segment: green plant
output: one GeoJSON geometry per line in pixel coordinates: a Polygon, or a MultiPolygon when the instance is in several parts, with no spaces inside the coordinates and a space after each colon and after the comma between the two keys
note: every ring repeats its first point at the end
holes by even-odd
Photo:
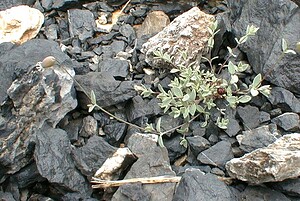
{"type": "MultiPolygon", "coordinates": [[[[210,119],[211,110],[215,108],[220,111],[220,115],[214,123],[221,129],[226,129],[229,122],[223,110],[217,107],[216,100],[224,100],[228,106],[234,108],[241,103],[247,103],[254,97],[261,93],[267,97],[270,93],[271,85],[262,85],[264,78],[261,74],[256,75],[250,85],[243,83],[239,76],[251,66],[242,62],[235,64],[228,60],[233,57],[237,57],[234,53],[237,48],[251,37],[255,35],[259,28],[252,25],[247,27],[246,34],[239,39],[235,38],[237,45],[233,48],[227,47],[229,55],[225,61],[216,69],[212,62],[219,57],[208,58],[202,57],[208,63],[210,70],[201,69],[195,62],[187,66],[180,65],[176,65],[172,62],[173,58],[160,50],[153,52],[157,59],[161,59],[175,67],[169,71],[176,74],[175,78],[170,82],[168,91],[158,84],[158,92],[155,92],[151,89],[142,85],[139,89],[144,98],[153,95],[157,95],[157,98],[161,101],[160,106],[163,110],[174,118],[180,117],[184,119],[184,124],[177,129],[178,132],[184,134],[188,131],[190,122],[199,116],[203,119],[202,126],[205,127],[210,119]],[[227,70],[229,75],[229,80],[225,79],[220,76],[221,70],[227,70]]],[[[214,37],[217,32],[217,21],[208,28],[211,35],[208,41],[209,57],[214,44],[214,37]]],[[[282,43],[283,54],[290,53],[296,53],[292,50],[288,50],[286,41],[283,38],[282,43]]],[[[186,59],[187,55],[183,51],[181,59],[186,59]]],[[[148,131],[155,130],[152,125],[149,124],[148,131]]]]}

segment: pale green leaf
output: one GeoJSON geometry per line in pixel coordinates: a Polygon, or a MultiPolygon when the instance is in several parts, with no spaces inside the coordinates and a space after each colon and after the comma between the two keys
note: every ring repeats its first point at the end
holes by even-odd
{"type": "Polygon", "coordinates": [[[197,106],[194,104],[192,104],[189,108],[189,113],[193,116],[194,116],[197,109],[197,106]]]}
{"type": "Polygon", "coordinates": [[[260,74],[256,75],[256,76],[253,81],[252,86],[252,88],[257,89],[260,85],[262,80],[262,76],[263,75],[260,74]]]}
{"type": "Polygon", "coordinates": [[[180,71],[180,69],[174,68],[172,69],[171,69],[170,73],[176,73],[180,71]]]}
{"type": "Polygon", "coordinates": [[[251,88],[250,92],[253,97],[257,96],[259,93],[259,91],[253,88],[251,88]]]}
{"type": "Polygon", "coordinates": [[[161,131],[161,118],[162,117],[158,118],[156,125],[156,130],[159,134],[161,131]]]}
{"type": "Polygon", "coordinates": [[[282,50],[284,53],[287,49],[288,48],[286,40],[283,38],[282,39],[282,50]]]}
{"type": "Polygon", "coordinates": [[[233,84],[237,83],[239,79],[237,75],[231,75],[230,85],[231,84],[233,84]]]}
{"type": "Polygon", "coordinates": [[[173,87],[171,90],[174,95],[179,98],[180,98],[184,95],[183,94],[182,90],[178,87],[173,87]]]}
{"type": "Polygon", "coordinates": [[[284,54],[297,54],[294,50],[288,49],[284,51],[284,54]]]}
{"type": "Polygon", "coordinates": [[[182,101],[186,102],[186,100],[187,102],[190,98],[189,94],[185,94],[183,97],[182,101]]]}
{"type": "Polygon", "coordinates": [[[236,73],[237,67],[238,66],[234,65],[231,61],[229,61],[228,66],[228,72],[232,75],[236,73]]]}
{"type": "Polygon", "coordinates": [[[238,101],[242,103],[246,103],[250,101],[252,98],[252,97],[248,95],[244,95],[240,97],[239,96],[238,101]]]}
{"type": "Polygon", "coordinates": [[[91,102],[94,106],[96,103],[96,98],[95,94],[93,90],[91,90],[91,94],[90,95],[91,98],[91,102]]]}
{"type": "Polygon", "coordinates": [[[188,146],[188,143],[186,139],[185,138],[181,138],[180,143],[180,145],[184,147],[185,148],[189,147],[188,146]]]}
{"type": "Polygon", "coordinates": [[[158,138],[158,143],[160,147],[165,147],[163,141],[162,135],[159,135],[158,138]]]}

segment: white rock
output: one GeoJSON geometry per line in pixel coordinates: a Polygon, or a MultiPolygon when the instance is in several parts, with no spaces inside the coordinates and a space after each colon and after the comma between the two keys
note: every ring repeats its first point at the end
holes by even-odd
{"type": "Polygon", "coordinates": [[[22,6],[17,6],[0,12],[0,43],[6,42],[10,42],[14,43],[21,44],[35,37],[38,33],[41,27],[44,22],[44,15],[38,10],[24,5],[20,5],[22,6]]]}
{"type": "Polygon", "coordinates": [[[150,65],[154,67],[171,67],[160,59],[155,58],[153,52],[161,49],[164,53],[168,53],[173,59],[173,63],[177,65],[182,64],[187,65],[195,61],[198,61],[206,50],[208,40],[210,36],[208,31],[208,27],[215,21],[214,16],[205,13],[201,11],[198,7],[194,7],[176,18],[166,27],[160,32],[156,35],[148,40],[143,46],[142,52],[146,54],[146,62],[150,65]],[[187,62],[182,59],[182,52],[186,52],[188,56],[187,62]]]}
{"type": "Polygon", "coordinates": [[[295,133],[286,135],[278,139],[267,147],[258,149],[240,158],[235,158],[226,163],[226,169],[231,177],[251,183],[255,184],[259,184],[267,182],[273,182],[282,181],[286,179],[292,178],[296,178],[300,176],[300,133],[295,133]]]}

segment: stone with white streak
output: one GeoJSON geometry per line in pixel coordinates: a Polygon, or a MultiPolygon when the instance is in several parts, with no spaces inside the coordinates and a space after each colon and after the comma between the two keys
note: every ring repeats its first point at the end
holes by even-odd
{"type": "Polygon", "coordinates": [[[0,12],[0,43],[6,42],[10,42],[14,43],[21,44],[35,37],[39,32],[41,27],[44,22],[44,16],[39,10],[32,8],[28,6],[20,5],[22,6],[17,6],[0,12]]]}
{"type": "Polygon", "coordinates": [[[206,50],[207,42],[210,36],[208,29],[209,25],[214,21],[214,16],[206,14],[196,7],[193,8],[174,19],[169,25],[156,35],[148,40],[143,46],[142,52],[146,53],[146,62],[150,65],[154,67],[167,67],[166,63],[160,59],[155,58],[153,52],[161,49],[164,53],[168,53],[173,59],[173,63],[177,65],[181,64],[186,65],[199,60],[206,50]],[[186,61],[182,59],[182,52],[187,52],[188,57],[186,61]]]}
{"type": "Polygon", "coordinates": [[[296,178],[300,176],[300,133],[295,133],[291,134],[285,135],[274,142],[267,147],[258,149],[240,158],[235,158],[226,163],[226,168],[229,174],[233,178],[235,178],[255,184],[259,184],[267,182],[273,182],[282,181],[286,179],[292,178],[296,178]]]}

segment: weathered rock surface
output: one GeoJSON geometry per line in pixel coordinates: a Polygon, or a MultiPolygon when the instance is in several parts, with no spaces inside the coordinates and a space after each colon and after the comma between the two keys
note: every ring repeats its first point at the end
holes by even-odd
{"type": "Polygon", "coordinates": [[[116,148],[107,143],[103,138],[95,135],[88,139],[88,143],[79,148],[76,148],[72,149],[72,156],[74,160],[76,166],[82,173],[83,174],[89,177],[89,178],[94,175],[98,168],[102,166],[102,165],[108,157],[112,156],[116,150],[116,148]]]}
{"type": "Polygon", "coordinates": [[[205,51],[208,39],[210,35],[207,28],[214,20],[214,16],[206,14],[196,7],[195,7],[190,10],[179,16],[172,21],[169,25],[156,35],[148,40],[148,42],[143,45],[142,53],[143,51],[146,55],[146,62],[150,65],[154,67],[161,67],[168,66],[165,62],[159,59],[155,59],[153,52],[161,49],[164,53],[168,53],[172,57],[173,55],[175,64],[188,64],[194,61],[197,61],[205,51]],[[187,62],[181,58],[182,56],[182,52],[186,52],[188,56],[187,62]]]}
{"type": "Polygon", "coordinates": [[[31,6],[34,2],[31,0],[2,0],[0,3],[0,11],[8,9],[12,7],[18,6],[21,5],[27,5],[31,6]]]}
{"type": "Polygon", "coordinates": [[[282,128],[286,131],[295,131],[299,130],[300,125],[299,116],[298,114],[294,113],[285,113],[283,114],[278,116],[273,119],[272,118],[272,122],[276,123],[278,126],[282,128]]]}
{"type": "Polygon", "coordinates": [[[271,94],[267,97],[269,101],[270,101],[272,105],[279,107],[282,111],[287,112],[291,112],[300,113],[300,100],[295,97],[294,94],[287,90],[281,87],[273,87],[271,91],[271,94]]]}
{"type": "Polygon", "coordinates": [[[68,10],[69,30],[71,37],[77,37],[80,39],[78,40],[84,41],[87,39],[92,37],[96,26],[93,13],[88,10],[73,9],[69,9],[71,10],[68,10]]]}
{"type": "Polygon", "coordinates": [[[300,196],[300,178],[296,178],[298,179],[288,179],[281,182],[272,183],[271,186],[271,187],[284,193],[291,196],[300,196]]]}
{"type": "Polygon", "coordinates": [[[20,44],[25,42],[35,37],[39,32],[41,27],[44,22],[44,16],[39,10],[32,8],[28,6],[20,5],[22,6],[17,6],[4,11],[0,11],[0,43],[6,42],[10,42],[20,44]]]}
{"type": "Polygon", "coordinates": [[[128,61],[124,60],[116,59],[115,58],[111,59],[109,58],[102,61],[98,64],[100,73],[101,72],[107,72],[111,74],[112,76],[116,77],[120,77],[124,78],[128,75],[129,71],[129,65],[128,61]]]}
{"type": "Polygon", "coordinates": [[[58,188],[64,189],[68,189],[74,192],[78,192],[87,197],[89,197],[91,193],[91,189],[86,182],[85,179],[76,168],[71,156],[71,144],[65,131],[59,129],[55,129],[46,125],[37,131],[36,136],[36,144],[34,153],[34,157],[39,172],[41,176],[45,178],[52,183],[56,183],[58,188]]]}
{"type": "Polygon", "coordinates": [[[237,109],[237,113],[241,119],[245,129],[251,129],[255,128],[259,126],[261,122],[261,118],[262,112],[260,112],[258,108],[250,105],[243,106],[245,107],[239,106],[237,109]]]}
{"type": "Polygon", "coordinates": [[[161,31],[167,26],[170,24],[170,20],[169,18],[164,12],[160,11],[151,11],[147,16],[140,27],[139,28],[137,32],[137,37],[139,38],[144,35],[152,35],[157,33],[161,31]]]}
{"type": "Polygon", "coordinates": [[[236,137],[239,143],[239,148],[245,151],[246,152],[250,152],[256,150],[256,149],[265,147],[272,143],[276,141],[277,137],[279,137],[278,133],[274,133],[270,132],[269,126],[262,126],[255,129],[244,131],[243,131],[241,135],[239,135],[236,137]]]}
{"type": "MultiPolygon", "coordinates": [[[[144,177],[161,176],[165,175],[168,176],[175,176],[175,174],[172,170],[169,163],[168,154],[166,148],[157,147],[157,143],[155,139],[151,139],[151,135],[147,134],[133,134],[129,139],[128,146],[134,154],[138,156],[138,160],[134,163],[125,177],[125,179],[134,178],[144,177]]],[[[176,183],[165,183],[156,185],[146,184],[142,185],[142,192],[147,199],[149,196],[151,201],[161,200],[166,201],[172,200],[175,188],[176,183]]],[[[115,201],[123,200],[126,201],[132,200],[137,195],[130,193],[132,190],[125,187],[120,187],[113,196],[112,200],[115,201]]],[[[139,188],[139,184],[134,184],[135,188],[139,188]]],[[[133,188],[133,186],[130,187],[133,188]]]]}
{"type": "Polygon", "coordinates": [[[213,201],[232,201],[237,200],[230,190],[226,184],[218,179],[216,175],[210,174],[205,174],[197,169],[188,169],[183,175],[181,180],[177,188],[174,196],[173,201],[185,201],[189,200],[206,201],[210,200],[213,201]]]}
{"type": "Polygon", "coordinates": [[[199,154],[197,158],[201,163],[213,165],[223,168],[224,168],[226,162],[234,158],[231,145],[229,142],[225,141],[221,141],[204,151],[200,153],[199,154]]]}
{"type": "MultiPolygon", "coordinates": [[[[118,103],[124,102],[130,99],[135,96],[137,92],[135,91],[134,86],[135,82],[131,81],[116,81],[110,73],[100,72],[91,72],[84,75],[79,75],[75,76],[76,80],[81,84],[89,94],[92,89],[96,95],[96,99],[98,104],[103,107],[114,105],[118,103]]],[[[78,100],[82,108],[86,108],[86,104],[90,104],[90,100],[82,93],[81,93],[78,100]]],[[[75,84],[76,90],[82,92],[82,88],[75,84]]]]}
{"type": "Polygon", "coordinates": [[[269,69],[274,68],[270,75],[268,75],[266,79],[275,85],[283,87],[293,92],[300,94],[300,70],[299,66],[300,58],[300,54],[294,55],[285,55],[278,65],[275,63],[282,53],[281,46],[281,41],[283,37],[290,44],[290,48],[294,49],[295,44],[300,40],[300,35],[298,34],[300,31],[300,11],[298,6],[289,0],[279,1],[275,0],[269,1],[243,0],[241,1],[229,0],[228,5],[231,11],[230,18],[232,26],[232,31],[238,38],[245,34],[247,25],[252,24],[261,27],[256,36],[251,38],[248,42],[240,47],[246,53],[250,63],[256,73],[266,73],[269,69]]]}
{"type": "Polygon", "coordinates": [[[241,180],[256,184],[259,184],[267,182],[283,181],[283,180],[291,178],[297,178],[300,174],[299,164],[300,162],[300,134],[296,133],[285,135],[274,142],[267,147],[258,149],[240,158],[235,158],[230,161],[226,163],[226,168],[230,176],[241,180]]]}
{"type": "MultiPolygon", "coordinates": [[[[34,147],[32,141],[32,137],[37,129],[41,128],[45,122],[54,127],[66,114],[77,106],[77,102],[75,98],[75,91],[73,87],[73,81],[67,73],[58,67],[49,68],[42,71],[38,70],[35,66],[32,69],[13,82],[7,91],[9,98],[4,104],[2,108],[1,114],[4,120],[0,127],[1,135],[0,158],[0,166],[4,170],[4,173],[14,173],[29,163],[32,159],[32,152],[34,147]]],[[[71,75],[74,71],[65,67],[71,75]]]]}
{"type": "Polygon", "coordinates": [[[252,201],[256,200],[263,201],[290,201],[290,199],[289,199],[283,194],[274,190],[265,187],[259,186],[249,186],[241,193],[240,198],[240,200],[247,201],[252,201]]]}

